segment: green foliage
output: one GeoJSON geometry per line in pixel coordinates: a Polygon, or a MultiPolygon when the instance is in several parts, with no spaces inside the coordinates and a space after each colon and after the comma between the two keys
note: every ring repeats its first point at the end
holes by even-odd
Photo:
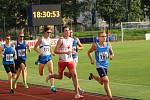
{"type": "Polygon", "coordinates": [[[124,16],[123,16],[125,12],[125,8],[124,8],[122,0],[98,0],[97,3],[97,10],[100,15],[100,17],[101,17],[110,24],[113,23],[114,24],[122,21],[122,20],[124,16]]]}
{"type": "Polygon", "coordinates": [[[141,13],[142,14],[141,6],[141,2],[140,1],[142,0],[131,0],[129,12],[129,21],[132,21],[130,22],[135,21],[140,21],[140,20],[142,17],[141,13]]]}

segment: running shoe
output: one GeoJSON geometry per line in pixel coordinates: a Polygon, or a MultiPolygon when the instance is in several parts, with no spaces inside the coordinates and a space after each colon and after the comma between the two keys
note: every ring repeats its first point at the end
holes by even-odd
{"type": "Polygon", "coordinates": [[[80,94],[83,94],[85,91],[84,90],[80,88],[79,91],[80,94]]]}
{"type": "Polygon", "coordinates": [[[12,94],[14,94],[14,90],[12,89],[10,89],[9,93],[12,94]]]}
{"type": "Polygon", "coordinates": [[[56,90],[55,86],[51,86],[50,90],[52,90],[50,91],[54,93],[57,92],[57,88],[56,90]]]}
{"type": "Polygon", "coordinates": [[[93,79],[93,75],[94,74],[90,73],[89,80],[93,79]]]}
{"type": "Polygon", "coordinates": [[[81,99],[85,97],[79,94],[77,94],[76,96],[75,94],[75,99],[81,99]]]}
{"type": "Polygon", "coordinates": [[[24,88],[29,88],[28,84],[26,83],[24,83],[24,88]]]}
{"type": "Polygon", "coordinates": [[[38,65],[39,63],[38,59],[36,62],[35,60],[35,65],[38,65]]]}

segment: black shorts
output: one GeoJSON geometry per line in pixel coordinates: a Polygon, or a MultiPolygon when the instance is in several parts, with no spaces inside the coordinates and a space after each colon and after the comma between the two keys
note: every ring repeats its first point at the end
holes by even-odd
{"type": "Polygon", "coordinates": [[[19,67],[20,69],[20,65],[22,62],[25,66],[26,68],[26,64],[25,61],[23,61],[18,59],[16,60],[15,61],[15,67],[17,71],[19,67]]]}
{"type": "Polygon", "coordinates": [[[14,64],[3,64],[6,72],[9,73],[9,72],[16,73],[16,70],[14,64]]]}
{"type": "Polygon", "coordinates": [[[99,75],[101,77],[107,76],[107,68],[96,68],[99,75]]]}

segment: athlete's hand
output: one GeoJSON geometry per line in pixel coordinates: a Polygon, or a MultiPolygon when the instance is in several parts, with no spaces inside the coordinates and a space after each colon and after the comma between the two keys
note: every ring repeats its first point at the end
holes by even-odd
{"type": "Polygon", "coordinates": [[[17,58],[16,54],[14,57],[15,61],[17,58]]]}
{"type": "Polygon", "coordinates": [[[72,54],[72,51],[69,51],[65,53],[68,55],[72,54]]]}
{"type": "Polygon", "coordinates": [[[40,51],[39,53],[38,53],[40,57],[42,54],[40,51]]]}
{"type": "Polygon", "coordinates": [[[55,53],[52,53],[52,56],[55,56],[55,53]]]}
{"type": "Polygon", "coordinates": [[[110,59],[111,61],[114,55],[110,55],[109,59],[110,57],[110,59]]]}
{"type": "Polygon", "coordinates": [[[92,59],[90,60],[92,65],[93,64],[96,62],[92,59]]]}

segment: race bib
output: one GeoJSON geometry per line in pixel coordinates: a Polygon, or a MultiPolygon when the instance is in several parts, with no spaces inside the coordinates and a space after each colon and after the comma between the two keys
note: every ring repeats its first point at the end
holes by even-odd
{"type": "Polygon", "coordinates": [[[13,54],[6,54],[6,61],[13,61],[14,59],[13,58],[13,54]]]}
{"type": "Polygon", "coordinates": [[[60,60],[66,61],[70,61],[68,60],[72,59],[72,50],[67,48],[68,49],[65,48],[64,50],[64,48],[60,50],[63,52],[71,52],[68,54],[60,54],[60,60]]]}
{"type": "Polygon", "coordinates": [[[22,49],[18,50],[18,56],[25,56],[26,52],[25,49],[22,49]]]}
{"type": "Polygon", "coordinates": [[[45,55],[49,55],[50,53],[50,47],[48,46],[44,46],[42,49],[42,54],[45,55]]]}
{"type": "Polygon", "coordinates": [[[99,52],[98,58],[99,56],[99,61],[103,61],[107,60],[108,56],[108,53],[106,52],[101,52],[100,54],[99,52]]]}

